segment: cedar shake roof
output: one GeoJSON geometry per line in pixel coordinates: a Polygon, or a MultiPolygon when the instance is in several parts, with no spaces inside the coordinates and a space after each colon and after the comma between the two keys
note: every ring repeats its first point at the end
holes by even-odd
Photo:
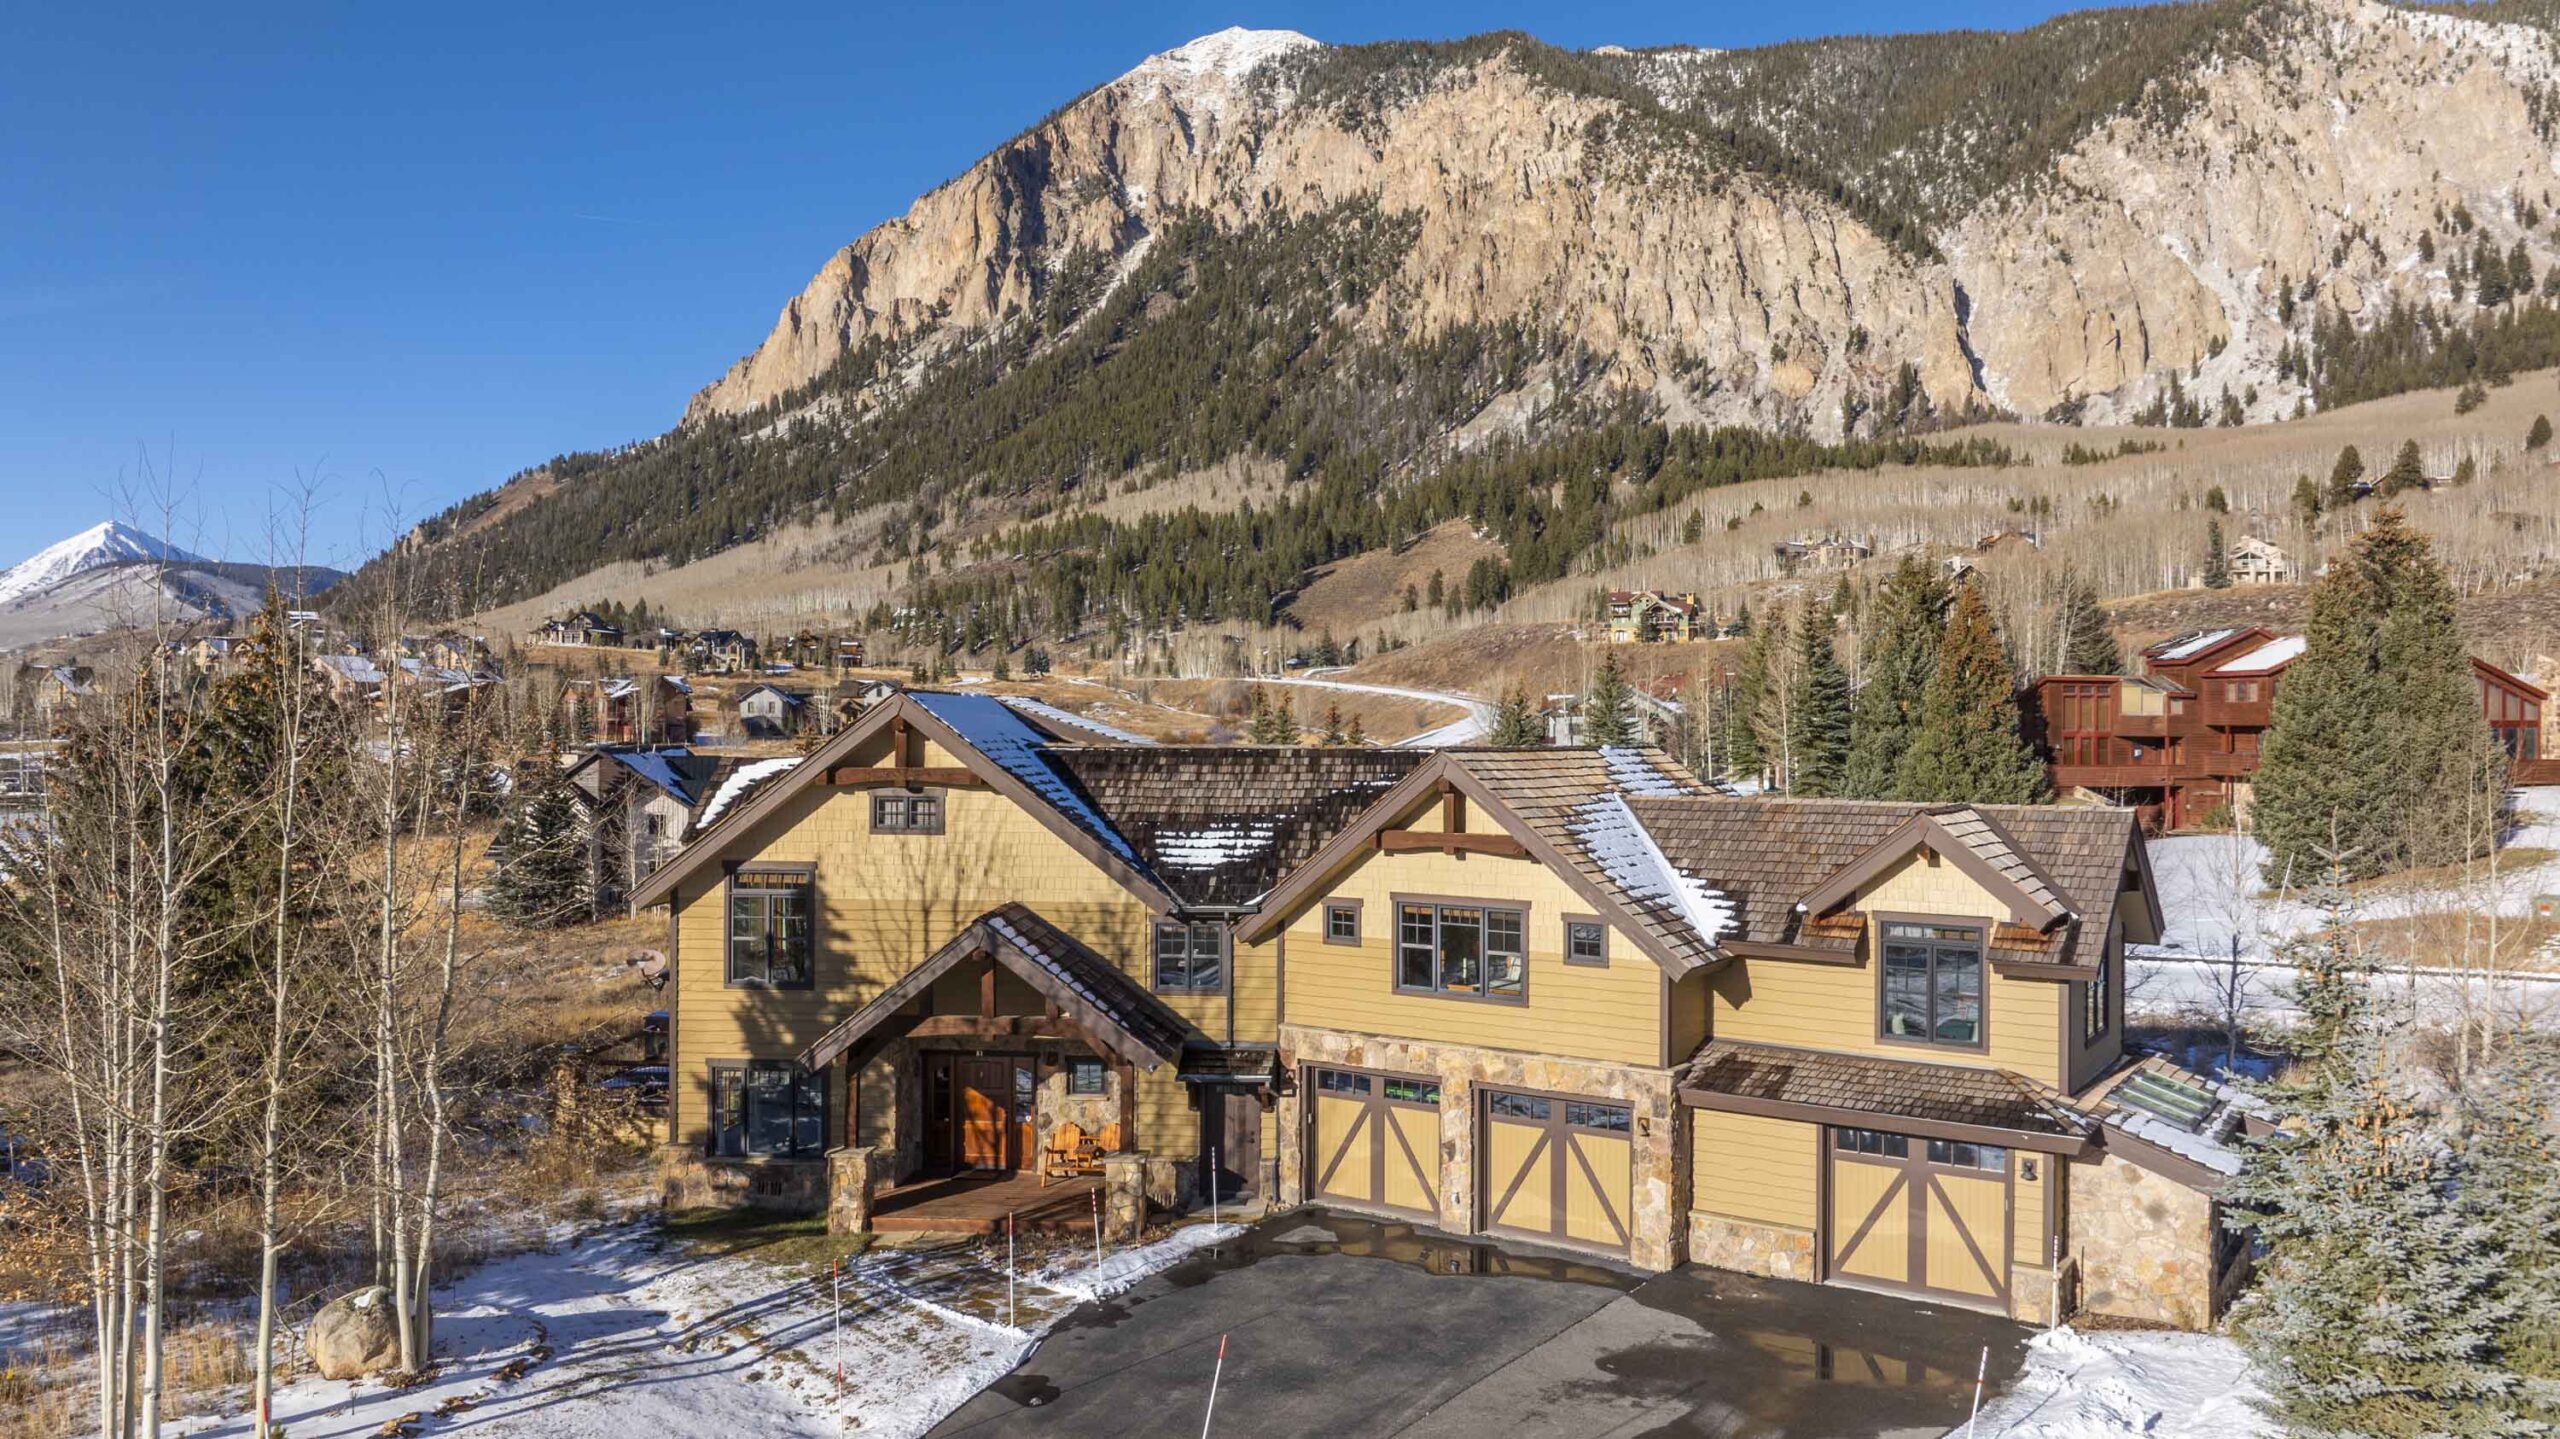
{"type": "Polygon", "coordinates": [[[2062,1140],[2082,1140],[2091,1133],[2091,1122],[2057,1096],[2021,1076],[2002,1070],[1713,1040],[1695,1053],[1680,1078],[1680,1089],[1742,1101],[1747,1105],[1788,1105],[1874,1116],[1880,1121],[1904,1120],[1995,1129],[2062,1140]]]}
{"type": "Polygon", "coordinates": [[[1119,1057],[1152,1070],[1181,1057],[1194,1032],[1173,1011],[1120,968],[1018,901],[987,912],[805,1050],[799,1058],[804,1069],[820,1070],[876,1031],[892,1036],[909,1029],[920,1015],[900,1013],[925,994],[936,979],[972,958],[989,957],[1061,1007],[1071,1020],[1119,1057]]]}
{"type": "MultiPolygon", "coordinates": [[[[1634,837],[1646,848],[1659,844],[1659,834],[1644,835],[1652,827],[1612,824],[1617,805],[1707,803],[1714,791],[1659,748],[1644,746],[1615,749],[1451,749],[1441,753],[1492,792],[1516,819],[1564,858],[1584,881],[1613,897],[1659,945],[1696,966],[1716,961],[1713,939],[1693,918],[1702,900],[1711,907],[1714,895],[1678,894],[1680,874],[1666,872],[1656,883],[1643,874],[1641,854],[1633,866],[1619,842],[1634,837]]],[[[1692,872],[1689,877],[1722,888],[1714,874],[1692,872]]]]}
{"type": "Polygon", "coordinates": [[[1052,746],[1046,755],[1090,802],[1094,811],[1135,850],[1150,872],[1185,905],[1213,908],[1251,905],[1429,756],[1428,751],[1387,748],[1268,746],[1052,746]]]}
{"type": "Polygon", "coordinates": [[[1729,939],[1850,950],[1857,944],[1857,925],[1821,923],[1797,910],[1797,902],[1866,856],[1917,816],[1929,815],[1988,864],[2079,920],[2042,935],[2016,924],[2000,924],[1991,945],[1995,957],[2096,965],[2135,834],[2133,812],[2113,809],[2022,806],[1938,806],[1889,801],[1639,796],[1628,804],[1676,867],[1724,893],[1735,911],[1729,939]]]}

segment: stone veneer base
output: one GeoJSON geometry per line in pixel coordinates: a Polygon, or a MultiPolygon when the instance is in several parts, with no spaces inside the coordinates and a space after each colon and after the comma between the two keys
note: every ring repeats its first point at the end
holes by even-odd
{"type": "Polygon", "coordinates": [[[1812,1282],[1818,1278],[1815,1241],[1812,1231],[1765,1224],[1693,1210],[1689,1216],[1688,1257],[1692,1263],[1766,1277],[1812,1282]]]}

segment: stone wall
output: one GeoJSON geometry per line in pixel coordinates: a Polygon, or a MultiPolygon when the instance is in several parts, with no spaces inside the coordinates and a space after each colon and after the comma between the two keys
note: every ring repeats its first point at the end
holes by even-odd
{"type": "Polygon", "coordinates": [[[662,1146],[659,1157],[662,1202],[669,1209],[752,1207],[807,1214],[823,1213],[828,1207],[828,1165],[822,1161],[709,1159],[691,1145],[662,1146]]]}
{"type": "MultiPolygon", "coordinates": [[[[1668,1270],[1683,1262],[1687,1245],[1687,1187],[1678,1151],[1680,1126],[1672,1074],[1666,1070],[1283,1025],[1278,1042],[1294,1062],[1386,1071],[1435,1078],[1441,1085],[1440,1228],[1462,1234],[1479,1230],[1474,1159],[1476,1091],[1484,1086],[1542,1091],[1627,1103],[1637,1123],[1632,1145],[1630,1261],[1643,1270],[1668,1270]]],[[[1305,1203],[1303,1140],[1305,1097],[1294,1079],[1279,1108],[1281,1204],[1305,1203]]]]}
{"type": "Polygon", "coordinates": [[[2188,1330],[2208,1329],[2214,1317],[2212,1200],[2206,1195],[2115,1156],[2069,1163],[2068,1231],[2080,1278],[2079,1307],[2092,1313],[2151,1322],[2188,1330]]]}
{"type": "Polygon", "coordinates": [[[1693,1210],[1689,1216],[1687,1239],[1688,1262],[1763,1276],[1810,1282],[1818,1277],[1815,1235],[1809,1230],[1763,1224],[1693,1210]]]}
{"type": "Polygon", "coordinates": [[[866,1147],[847,1147],[831,1151],[828,1157],[828,1233],[840,1235],[869,1231],[873,1204],[888,1157],[881,1151],[866,1147]]]}

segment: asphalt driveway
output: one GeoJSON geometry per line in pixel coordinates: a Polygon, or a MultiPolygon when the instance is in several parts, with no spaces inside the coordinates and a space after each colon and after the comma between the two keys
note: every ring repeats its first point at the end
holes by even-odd
{"type": "Polygon", "coordinates": [[[1883,1296],[1695,1269],[1665,1276],[1502,1248],[1353,1216],[1304,1210],[1262,1224],[1237,1243],[1200,1255],[1078,1315],[1044,1341],[1022,1367],[935,1428],[934,1436],[1199,1436],[1221,1335],[1228,1341],[1212,1433],[1233,1436],[1398,1436],[1415,1439],[1562,1439],[1566,1436],[1937,1436],[1966,1417],[1977,1363],[1988,1346],[1992,1393],[2016,1377],[2028,1329],[1995,1317],[1883,1296]]]}

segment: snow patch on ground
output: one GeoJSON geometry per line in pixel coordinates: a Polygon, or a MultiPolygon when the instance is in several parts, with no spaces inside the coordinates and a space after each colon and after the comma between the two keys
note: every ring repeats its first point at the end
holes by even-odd
{"type": "MultiPolygon", "coordinates": [[[[436,1373],[408,1391],[307,1377],[279,1390],[274,1415],[298,1439],[356,1439],[409,1416],[438,1416],[522,1439],[617,1439],[634,1434],[714,1434],[775,1439],[856,1434],[865,1439],[914,1439],[1021,1362],[1048,1329],[1085,1302],[1117,1292],[1207,1246],[1241,1234],[1240,1225],[1198,1225],[1094,1262],[1075,1245],[1028,1263],[1016,1286],[1006,1285],[1001,1249],[936,1242],[876,1250],[847,1263],[841,1289],[827,1276],[744,1256],[709,1256],[666,1241],[652,1224],[611,1228],[496,1261],[440,1290],[436,1373]]],[[[245,1414],[180,1419],[172,1432],[197,1436],[248,1436],[252,1427],[245,1414]]]]}
{"type": "MultiPolygon", "coordinates": [[[[1980,1439],[2105,1439],[2109,1436],[2142,1435],[2155,1439],[2273,1439],[2277,1427],[2253,1406],[2262,1393],[2251,1380],[2246,1357],[2235,1342],[2219,1335],[2114,1331],[2086,1333],[2064,1327],[2029,1340],[2027,1368],[2015,1387],[1987,1405],[1970,1431],[1980,1439]]],[[[1968,1434],[1961,1425],[1950,1436],[1968,1434]]]]}

